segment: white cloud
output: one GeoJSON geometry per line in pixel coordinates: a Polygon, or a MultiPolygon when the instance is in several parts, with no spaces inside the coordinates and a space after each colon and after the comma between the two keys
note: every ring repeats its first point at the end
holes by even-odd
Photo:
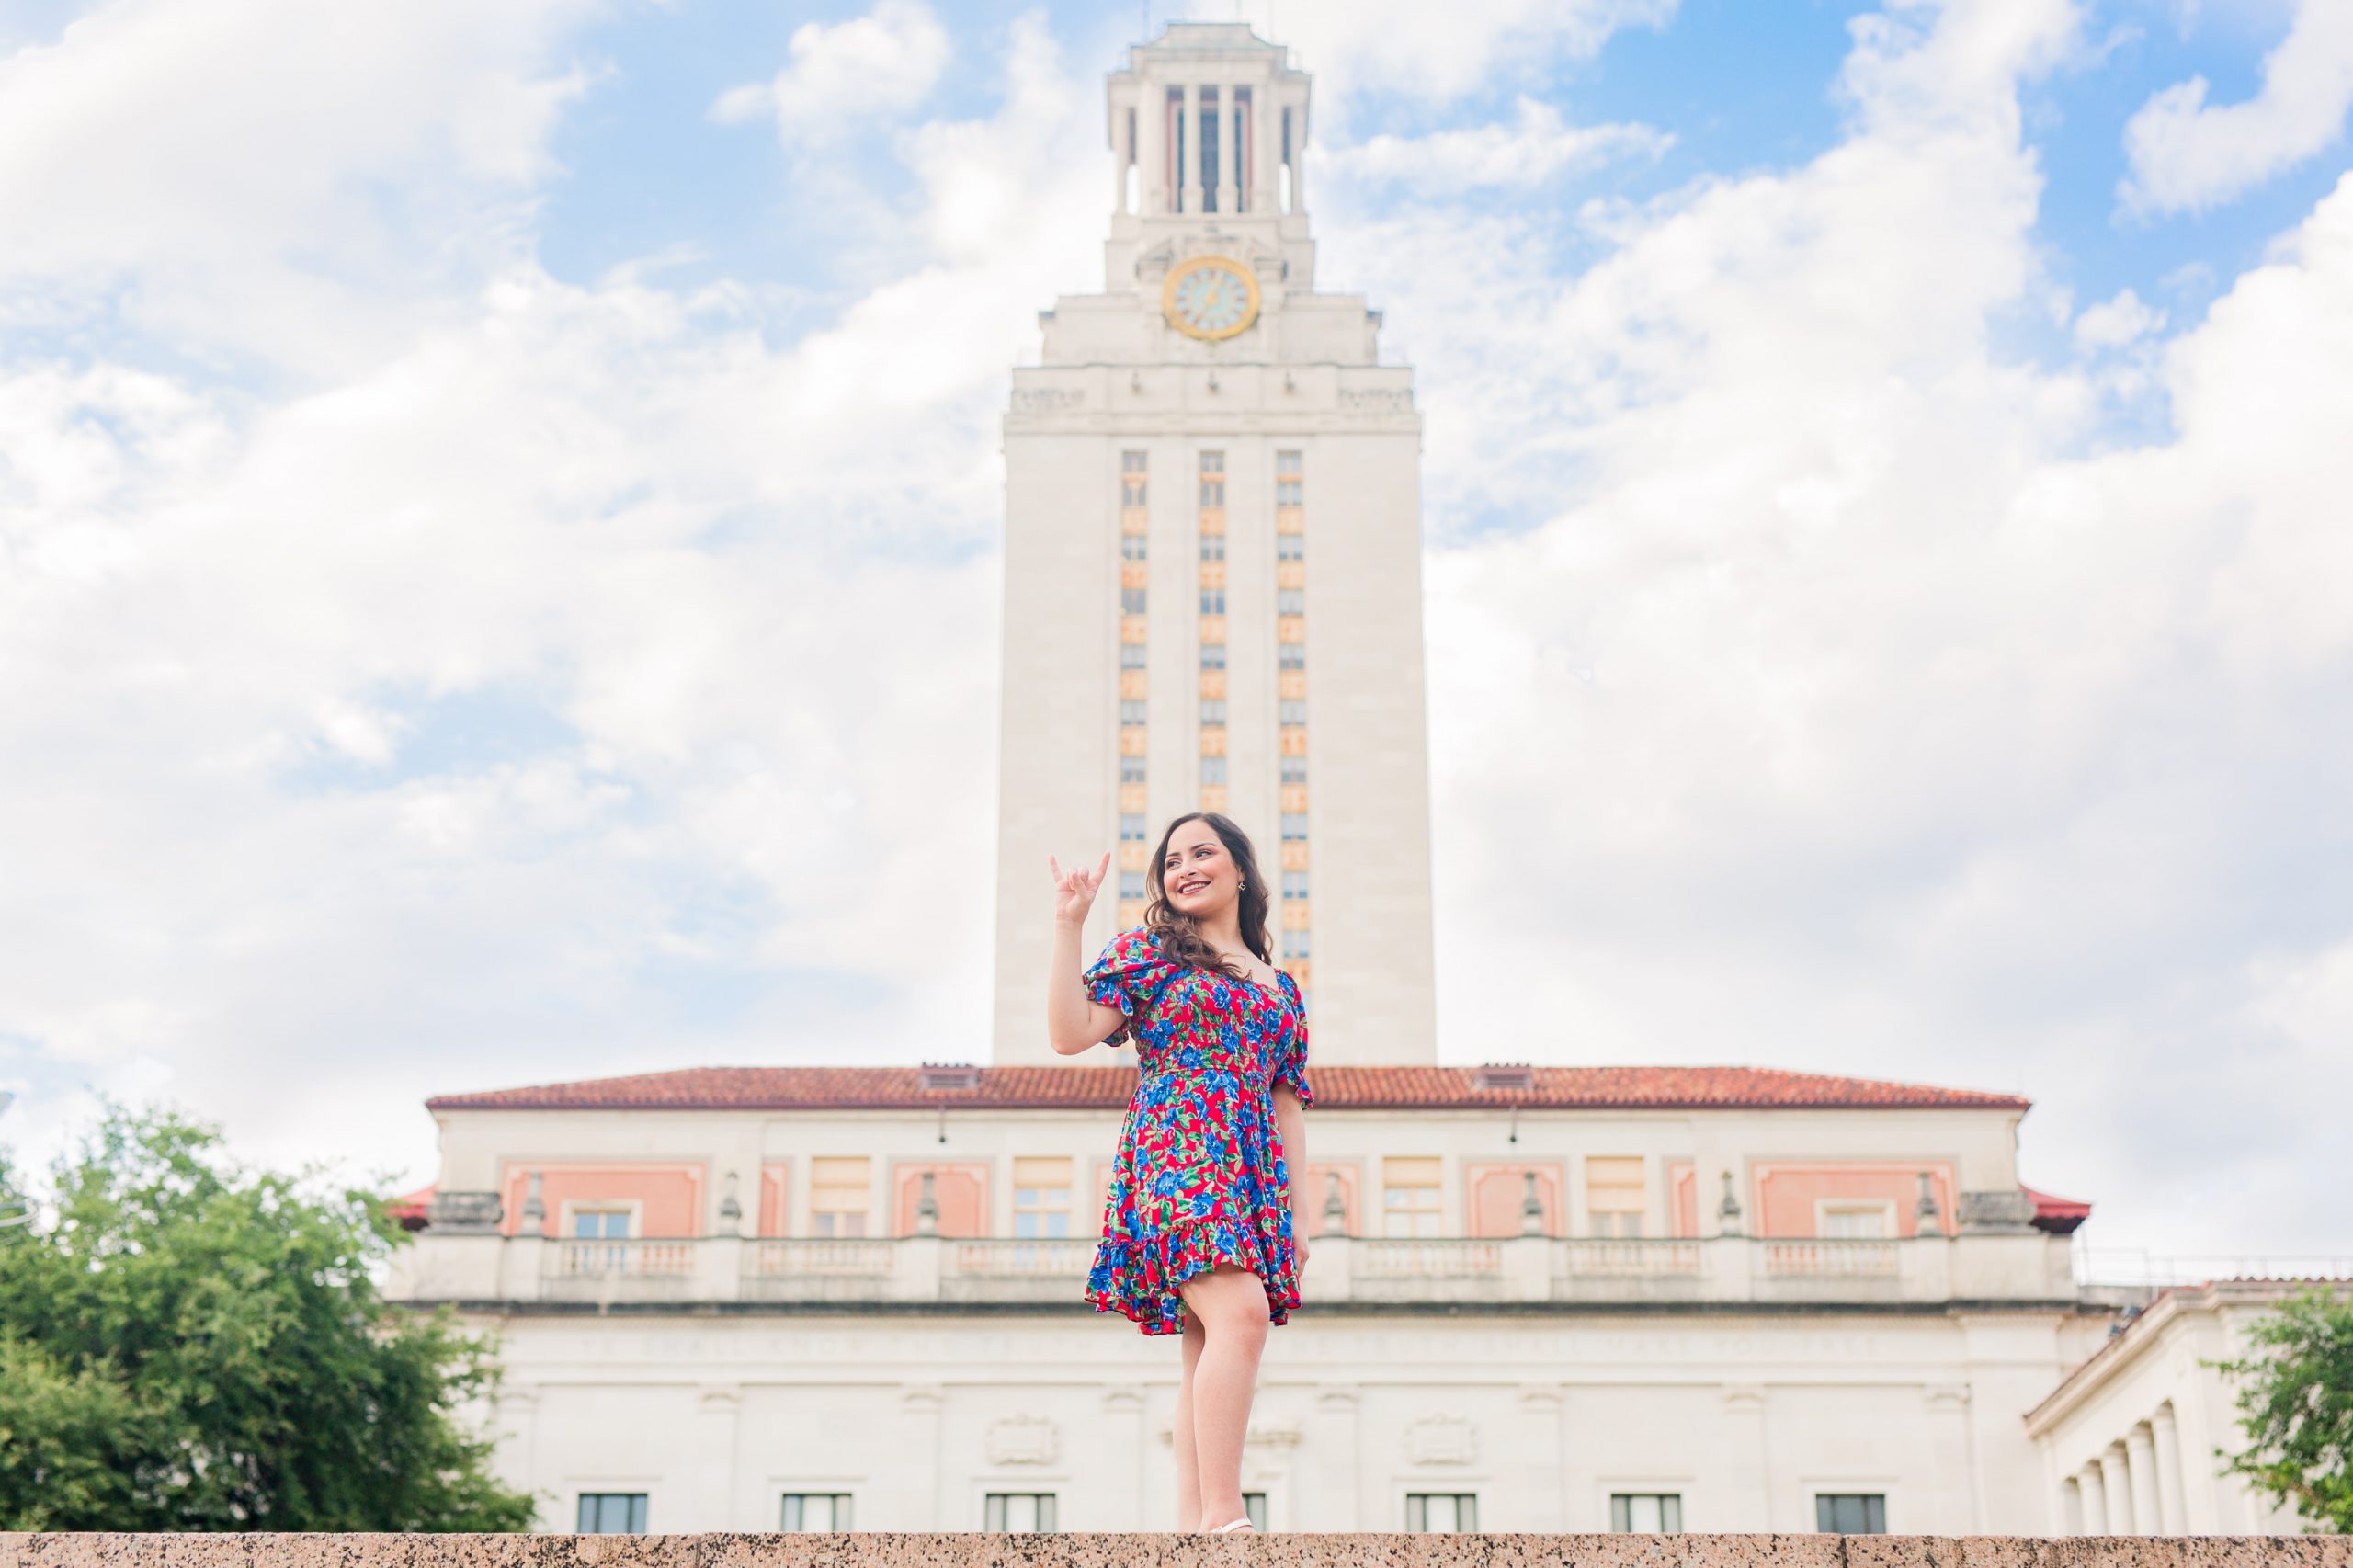
{"type": "Polygon", "coordinates": [[[870,14],[836,24],[806,23],[793,33],[789,45],[790,60],[771,80],[732,87],[712,103],[710,117],[725,124],[771,118],[787,145],[822,144],[863,121],[904,115],[918,108],[928,97],[951,56],[950,39],[929,7],[916,0],[878,0],[870,14]]]}
{"type": "Polygon", "coordinates": [[[2129,210],[2163,214],[2218,206],[2336,142],[2353,99],[2353,8],[2340,0],[2300,0],[2287,36],[2263,61],[2260,91],[2250,100],[2224,107],[2207,104],[2209,83],[2200,75],[2155,93],[2127,124],[2124,141],[2131,172],[2119,186],[2119,199],[2129,210]]]}
{"type": "Polygon", "coordinates": [[[2086,308],[2074,323],[2073,336],[2079,348],[2089,350],[2122,348],[2163,329],[2166,314],[2144,303],[2129,286],[2108,301],[2086,308]]]}
{"type": "MultiPolygon", "coordinates": [[[[2353,400],[2353,182],[2149,363],[2178,425],[2169,438],[2095,457],[2103,383],[2080,369],[2015,364],[1995,352],[2008,321],[2040,309],[2038,167],[2019,131],[2018,83],[2067,59],[2075,6],[1957,0],[1905,6],[1858,26],[1846,139],[1810,164],[1592,212],[1604,259],[1574,270],[1536,222],[1405,212],[1324,239],[1327,271],[1367,288],[1414,353],[1428,415],[1427,495],[1442,547],[1430,562],[1430,615],[1443,1049],[1471,1058],[1538,1019],[1559,1061],[1744,1061],[2017,1089],[2039,1099],[2023,1145],[2028,1180],[2100,1201],[2095,1242],[2204,1251],[2322,1249],[2333,1239],[2331,1128],[2279,1113],[2275,1086],[2296,1082],[2319,1104],[2353,1093],[2353,1060],[2314,1028],[2252,1033],[2272,983],[2291,990],[2347,940],[2342,849],[2318,850],[2309,825],[2353,789],[2353,624],[2342,612],[2353,544],[2336,525],[2353,464],[2331,429],[2353,400]],[[1523,534],[1467,535],[1466,517],[1544,506],[1552,520],[1523,534]]],[[[2094,340],[2156,330],[2122,297],[2088,313],[2094,340]]]]}
{"type": "Polygon", "coordinates": [[[1523,97],[1512,125],[1490,124],[1405,137],[1384,133],[1330,155],[1336,171],[1363,181],[1400,184],[1427,196],[1441,196],[1473,188],[1534,187],[1566,173],[1583,171],[1620,157],[1661,155],[1675,139],[1646,125],[1620,123],[1582,126],[1568,124],[1555,107],[1523,97]]]}
{"type": "Polygon", "coordinates": [[[421,324],[417,300],[396,311],[380,287],[390,274],[477,261],[511,243],[505,217],[526,183],[549,171],[545,142],[558,111],[586,86],[583,72],[548,60],[551,41],[589,10],[589,0],[529,0],[486,8],[454,0],[365,0],[330,6],[242,0],[188,6],[161,0],[123,0],[74,21],[53,44],[22,47],[0,63],[0,289],[42,290],[56,321],[119,312],[132,325],[219,352],[316,370],[349,369],[389,349],[421,324]]]}
{"type": "MultiPolygon", "coordinates": [[[[391,352],[278,396],[181,375],[0,358],[0,819],[15,824],[0,906],[0,1081],[25,1088],[6,1133],[46,1151],[93,1086],[159,1091],[223,1118],[249,1152],[291,1161],[330,1150],[421,1175],[433,1135],[416,1102],[449,1087],[716,1060],[912,1060],[919,1042],[985,1032],[988,897],[941,897],[988,865],[989,790],[944,785],[935,761],[993,747],[998,428],[1006,367],[1035,344],[1035,312],[1056,278],[1085,278],[1102,203],[1092,101],[1036,24],[1011,33],[1005,101],[982,119],[919,128],[905,142],[922,196],[908,221],[923,260],[800,340],[775,347],[748,290],[665,290],[626,267],[588,289],[496,255],[460,291],[438,273],[391,272],[369,304],[409,324],[391,352]]],[[[226,306],[264,309],[274,278],[259,273],[226,306]]],[[[170,259],[130,249],[134,282],[170,259]]]]}

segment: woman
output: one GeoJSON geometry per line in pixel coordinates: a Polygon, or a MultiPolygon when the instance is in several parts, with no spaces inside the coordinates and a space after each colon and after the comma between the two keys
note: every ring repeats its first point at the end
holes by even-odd
{"type": "Polygon", "coordinates": [[[1228,1533],[1252,1529],[1240,1490],[1240,1463],[1259,1359],[1269,1324],[1286,1323],[1307,1253],[1304,1216],[1289,1177],[1289,1163],[1303,1160],[1306,1037],[1303,1001],[1294,982],[1273,965],[1265,925],[1269,902],[1246,835],[1223,814],[1195,812],[1174,820],[1149,866],[1146,926],[1117,936],[1083,976],[1079,967],[1080,929],[1110,862],[1065,873],[1050,856],[1056,897],[1048,1008],[1050,1043],[1062,1055],[1134,1040],[1142,1071],[1123,1130],[1086,1299],[1100,1312],[1120,1311],[1148,1335],[1183,1334],[1181,1373],[1173,1430],[1180,1528],[1228,1533]]]}

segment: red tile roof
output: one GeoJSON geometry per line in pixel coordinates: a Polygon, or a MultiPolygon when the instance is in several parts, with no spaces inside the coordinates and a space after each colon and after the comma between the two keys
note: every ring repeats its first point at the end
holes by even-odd
{"type": "Polygon", "coordinates": [[[2093,1207],[2089,1201],[2069,1199],[2050,1195],[2022,1186],[2021,1189],[2035,1205],[2035,1217],[2032,1222],[2039,1228],[2055,1234],[2070,1234],[2089,1217],[2093,1207]]]}
{"type": "Polygon", "coordinates": [[[384,1200],[384,1207],[388,1214],[405,1230],[414,1231],[423,1229],[426,1222],[426,1215],[436,1192],[437,1184],[429,1184],[416,1191],[384,1200]]]}
{"type": "MultiPolygon", "coordinates": [[[[1346,1109],[1501,1108],[1742,1108],[1844,1109],[1946,1108],[2025,1111],[2031,1102],[2018,1096],[1749,1067],[1536,1067],[1529,1089],[1481,1086],[1476,1068],[1442,1066],[1326,1066],[1310,1070],[1319,1108],[1346,1109]]],[[[1135,1082],[1128,1066],[982,1067],[974,1088],[925,1088],[919,1067],[774,1067],[701,1068],[438,1096],[426,1101],[431,1111],[517,1109],[772,1110],[935,1108],[1118,1108],[1126,1105],[1135,1082]]]]}

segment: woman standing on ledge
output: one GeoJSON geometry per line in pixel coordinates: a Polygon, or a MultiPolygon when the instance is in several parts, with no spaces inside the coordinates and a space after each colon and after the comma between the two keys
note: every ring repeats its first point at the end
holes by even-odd
{"type": "Polygon", "coordinates": [[[1240,1487],[1240,1460],[1267,1325],[1287,1322],[1309,1246],[1288,1163],[1303,1159],[1306,1036],[1303,1001],[1294,981],[1273,965],[1265,925],[1269,903],[1246,835],[1223,814],[1195,812],[1175,819],[1148,868],[1147,926],[1118,935],[1083,976],[1079,965],[1080,929],[1110,862],[1065,873],[1050,856],[1056,896],[1048,1006],[1049,1041],[1062,1055],[1134,1040],[1142,1071],[1121,1135],[1098,1248],[1085,1297],[1100,1312],[1120,1311],[1148,1335],[1183,1334],[1182,1368],[1173,1430],[1180,1528],[1224,1533],[1251,1529],[1240,1487]]]}

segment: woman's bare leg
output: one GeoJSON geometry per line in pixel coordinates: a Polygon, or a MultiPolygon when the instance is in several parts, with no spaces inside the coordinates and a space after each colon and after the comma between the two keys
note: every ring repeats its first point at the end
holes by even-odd
{"type": "Polygon", "coordinates": [[[1193,1394],[1195,1371],[1205,1344],[1204,1327],[1198,1314],[1187,1312],[1182,1337],[1182,1372],[1172,1427],[1176,1484],[1176,1528],[1181,1532],[1196,1532],[1205,1528],[1201,1516],[1199,1476],[1193,1428],[1193,1394]]]}
{"type": "Polygon", "coordinates": [[[1240,1484],[1240,1466],[1260,1358],[1270,1323],[1264,1287],[1255,1273],[1230,1266],[1222,1266],[1179,1288],[1186,1305],[1205,1331],[1205,1341],[1191,1377],[1191,1437],[1197,1460],[1200,1528],[1212,1528],[1245,1516],[1240,1484]]]}

